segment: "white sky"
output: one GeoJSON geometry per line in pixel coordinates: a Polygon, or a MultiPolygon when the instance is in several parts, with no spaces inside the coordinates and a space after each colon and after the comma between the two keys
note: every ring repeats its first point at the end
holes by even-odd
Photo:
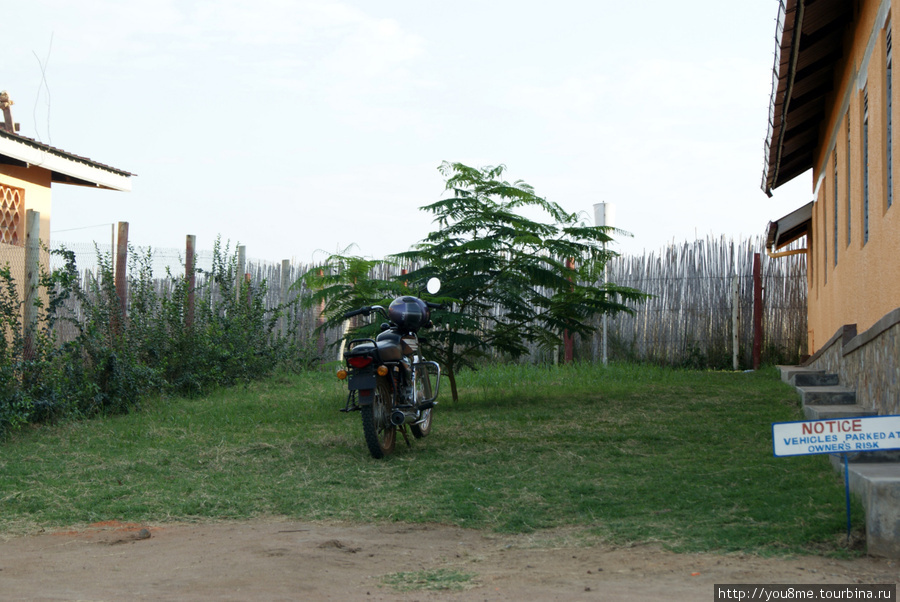
{"type": "Polygon", "coordinates": [[[4,68],[0,88],[9,91],[22,134],[136,174],[130,194],[54,185],[52,240],[109,242],[111,222],[128,221],[133,244],[182,248],[186,234],[196,234],[199,249],[211,248],[215,236],[246,245],[250,258],[307,261],[356,243],[358,254],[379,257],[407,249],[432,231],[431,217],[417,208],[442,198],[444,182],[436,169],[444,159],[476,166],[506,164],[509,180],[522,179],[570,211],[591,211],[597,201],[616,203],[616,225],[634,234],[617,245],[619,253],[637,253],[709,235],[746,236],[761,234],[769,220],[783,216],[812,198],[809,173],[775,191],[773,200],[760,191],[778,1],[662,0],[631,2],[604,0],[460,0],[452,3],[423,0],[153,0],[30,0],[5,7],[3,44],[4,68]]]}

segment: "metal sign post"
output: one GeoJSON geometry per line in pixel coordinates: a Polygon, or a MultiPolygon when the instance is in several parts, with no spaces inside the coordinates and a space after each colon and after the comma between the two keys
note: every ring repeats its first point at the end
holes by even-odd
{"type": "Polygon", "coordinates": [[[849,478],[848,453],[842,454],[843,458],[845,489],[845,497],[847,521],[847,541],[849,545],[851,535],[851,519],[850,496],[849,478]]]}
{"type": "Polygon", "coordinates": [[[819,454],[838,454],[843,456],[848,542],[851,534],[851,518],[848,453],[856,453],[900,449],[900,415],[856,417],[777,423],[772,423],[773,452],[776,457],[819,454]]]}

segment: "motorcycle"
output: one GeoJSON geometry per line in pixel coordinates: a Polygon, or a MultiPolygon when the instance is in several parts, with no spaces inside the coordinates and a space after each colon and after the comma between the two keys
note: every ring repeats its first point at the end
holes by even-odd
{"type": "MultiPolygon", "coordinates": [[[[394,450],[398,431],[410,447],[409,432],[417,439],[427,436],[432,428],[432,411],[437,402],[440,383],[440,365],[422,358],[417,332],[432,327],[430,311],[442,306],[411,296],[397,297],[387,308],[375,304],[346,312],[343,317],[349,319],[358,315],[368,316],[374,312],[390,321],[381,324],[382,332],[374,338],[352,339],[343,355],[347,367],[338,371],[338,378],[347,381],[349,394],[343,412],[361,412],[364,438],[371,456],[379,460],[394,450]]],[[[433,277],[427,284],[428,293],[435,294],[440,290],[440,281],[433,277]]]]}

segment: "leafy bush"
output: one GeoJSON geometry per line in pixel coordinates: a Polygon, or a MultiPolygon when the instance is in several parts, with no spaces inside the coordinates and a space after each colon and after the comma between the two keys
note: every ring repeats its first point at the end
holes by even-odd
{"type": "Polygon", "coordinates": [[[307,363],[296,359],[301,352],[290,337],[275,337],[275,326],[284,306],[268,311],[263,304],[265,285],[254,288],[246,282],[236,285],[237,258],[217,241],[214,250],[213,269],[207,273],[197,270],[193,319],[188,320],[189,279],[169,276],[174,285],[168,290],[158,290],[151,268],[152,250],[140,254],[131,249],[128,274],[129,304],[123,316],[116,290],[111,256],[98,254],[98,276],[80,282],[73,252],[63,249],[52,252],[64,259],[63,267],[41,275],[41,295],[37,295],[38,319],[31,346],[27,348],[22,326],[23,305],[9,268],[0,268],[0,325],[6,336],[0,338],[0,436],[29,422],[131,411],[148,394],[200,395],[215,387],[256,380],[283,366],[293,370],[307,363]],[[62,322],[72,323],[77,333],[73,341],[60,345],[56,343],[55,326],[62,322]]]}

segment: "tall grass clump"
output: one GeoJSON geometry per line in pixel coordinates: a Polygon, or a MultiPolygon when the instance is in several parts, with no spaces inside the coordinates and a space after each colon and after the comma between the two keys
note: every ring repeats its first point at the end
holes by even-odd
{"type": "Polygon", "coordinates": [[[299,352],[291,337],[276,337],[275,326],[283,307],[267,310],[264,306],[265,282],[255,287],[236,279],[237,257],[216,241],[212,268],[208,273],[197,270],[193,320],[187,320],[190,285],[187,277],[167,274],[168,287],[159,287],[151,268],[151,251],[129,254],[128,279],[129,303],[123,315],[116,291],[112,257],[98,253],[97,275],[79,278],[74,253],[65,249],[51,251],[64,259],[63,267],[41,274],[33,345],[29,347],[22,330],[23,300],[8,267],[0,268],[0,323],[6,336],[0,338],[0,437],[26,423],[110,413],[127,413],[149,394],[200,395],[217,386],[228,386],[266,376],[299,352]],[[67,321],[76,333],[72,341],[58,343],[56,326],[67,321]]]}

